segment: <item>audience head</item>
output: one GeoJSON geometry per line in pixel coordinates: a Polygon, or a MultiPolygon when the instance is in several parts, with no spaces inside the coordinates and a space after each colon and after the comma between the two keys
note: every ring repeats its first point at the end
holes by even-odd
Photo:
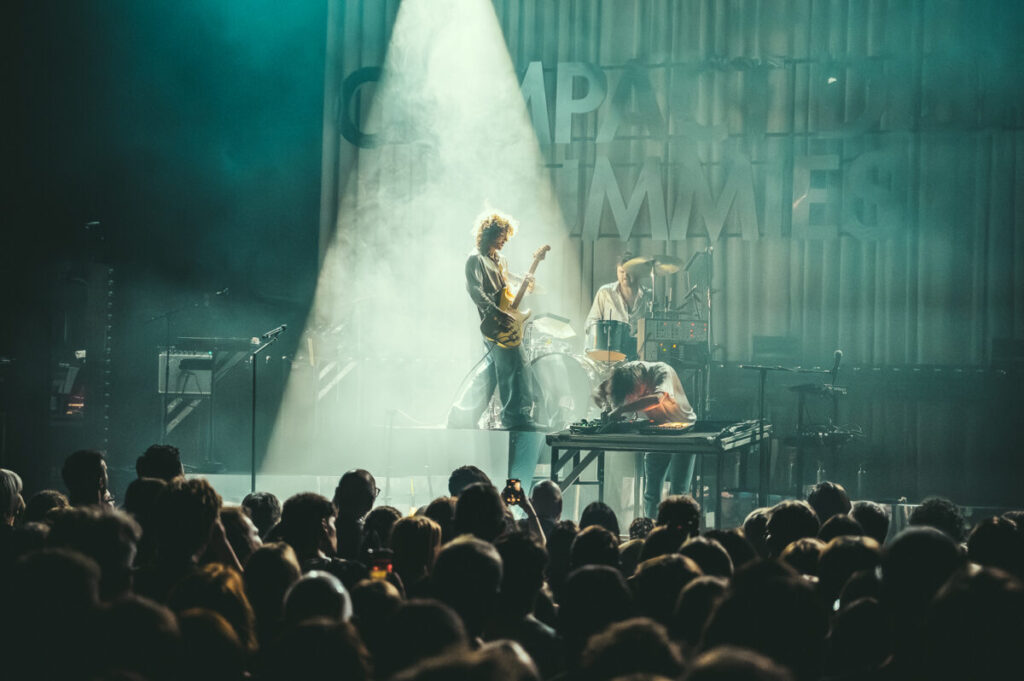
{"type": "Polygon", "coordinates": [[[286,624],[295,625],[311,618],[325,618],[335,621],[347,621],[352,617],[353,609],[351,598],[340,580],[334,575],[325,571],[312,570],[298,579],[286,592],[284,600],[284,619],[286,624]]]}
{"type": "Polygon", "coordinates": [[[23,515],[23,520],[25,523],[36,522],[42,522],[47,518],[47,514],[52,510],[62,509],[70,507],[70,503],[64,494],[56,490],[48,490],[39,491],[30,497],[26,503],[23,515]]]}
{"type": "Polygon", "coordinates": [[[692,559],[699,567],[702,574],[728,578],[732,576],[734,567],[729,554],[719,542],[711,538],[697,536],[689,538],[679,549],[679,553],[692,559]]]}
{"type": "Polygon", "coordinates": [[[176,478],[167,484],[158,494],[155,505],[156,530],[159,553],[163,562],[196,557],[207,545],[214,525],[217,521],[222,503],[220,497],[209,483],[203,478],[188,479],[176,478]]]}
{"type": "MultiPolygon", "coordinates": [[[[840,607],[844,607],[859,599],[866,598],[881,602],[882,598],[881,580],[877,568],[856,571],[848,578],[840,591],[839,601],[840,607]]],[[[833,608],[836,602],[832,601],[833,608]]]]}
{"type": "Polygon", "coordinates": [[[685,530],[677,526],[659,525],[654,528],[645,540],[639,556],[642,562],[658,556],[675,553],[689,536],[685,530]]]}
{"type": "Polygon", "coordinates": [[[372,666],[369,652],[351,623],[323,618],[313,618],[287,628],[269,648],[265,656],[263,677],[268,681],[292,681],[296,679],[345,679],[349,681],[368,681],[371,677],[372,666]]]}
{"type": "Polygon", "coordinates": [[[246,652],[255,653],[257,644],[255,615],[245,593],[244,583],[240,574],[233,569],[219,563],[209,563],[190,573],[177,582],[168,595],[168,607],[179,613],[195,608],[201,608],[218,613],[230,624],[246,652]]]}
{"type": "Polygon", "coordinates": [[[1000,517],[992,517],[979,522],[971,532],[967,542],[969,560],[983,566],[1001,569],[1024,580],[1024,538],[1013,521],[1000,517]]]}
{"type": "Polygon", "coordinates": [[[243,575],[246,593],[254,612],[260,632],[260,641],[267,641],[283,619],[283,606],[286,594],[289,588],[300,579],[302,573],[294,550],[285,542],[270,542],[256,549],[250,557],[243,575]]]}
{"type": "Polygon", "coordinates": [[[699,533],[701,505],[691,496],[686,494],[684,495],[671,495],[662,500],[658,507],[656,525],[677,527],[681,529],[687,537],[695,536],[699,533]]]}
{"type": "Polygon", "coordinates": [[[570,665],[574,664],[590,636],[603,630],[613,623],[628,619],[634,613],[631,594],[620,573],[610,566],[589,565],[571,572],[561,590],[559,605],[558,630],[564,641],[570,665]],[[594,594],[601,594],[598,599],[594,594]]]}
{"type": "Polygon", "coordinates": [[[571,552],[573,544],[578,533],[578,529],[574,521],[568,520],[562,520],[555,524],[546,537],[546,546],[549,560],[546,575],[550,586],[557,593],[571,570],[571,552]]]}
{"type": "Polygon", "coordinates": [[[704,533],[705,538],[716,540],[727,552],[733,564],[734,570],[756,559],[758,555],[754,548],[744,536],[742,529],[734,528],[725,530],[709,530],[704,533]]]}
{"type": "Polygon", "coordinates": [[[885,546],[881,559],[883,604],[898,616],[909,619],[922,617],[928,603],[942,585],[964,562],[964,558],[958,546],[950,535],[934,527],[908,527],[885,546]]]}
{"type": "Polygon", "coordinates": [[[643,561],[638,565],[635,574],[628,580],[632,590],[638,614],[651,618],[663,624],[668,624],[680,593],[687,584],[702,575],[700,567],[690,558],[677,554],[669,554],[643,561]]]}
{"type": "Polygon", "coordinates": [[[375,661],[377,678],[387,678],[422,661],[435,656],[461,652],[468,649],[468,638],[461,619],[455,611],[439,601],[412,599],[401,604],[389,620],[388,626],[390,634],[382,643],[383,649],[375,661]]]}
{"type": "Polygon", "coordinates": [[[372,656],[379,658],[386,647],[385,640],[391,636],[389,624],[390,620],[403,601],[403,597],[396,586],[386,579],[361,579],[349,592],[351,598],[353,615],[352,621],[372,656]]]}
{"type": "Polygon", "coordinates": [[[374,501],[379,493],[374,477],[367,471],[363,469],[355,469],[347,472],[341,477],[335,491],[333,501],[339,515],[345,518],[363,518],[371,509],[374,501]]]}
{"type": "Polygon", "coordinates": [[[644,548],[645,540],[641,539],[633,539],[619,545],[619,568],[623,576],[627,578],[634,574],[637,566],[641,561],[641,554],[644,548]]]}
{"type": "Polygon", "coordinates": [[[637,517],[632,520],[629,527],[629,539],[646,539],[655,526],[653,519],[645,517],[637,517]]]}
{"type": "Polygon", "coordinates": [[[279,522],[281,515],[281,505],[278,499],[274,494],[267,492],[253,492],[246,495],[240,504],[249,516],[259,532],[261,539],[265,539],[269,531],[279,522]]]}
{"type": "Polygon", "coordinates": [[[860,598],[841,607],[833,618],[827,646],[826,674],[831,678],[855,678],[870,675],[880,668],[892,652],[885,613],[877,600],[872,598],[860,598]]]}
{"type": "Polygon", "coordinates": [[[941,497],[929,497],[924,500],[921,505],[914,509],[909,518],[909,525],[931,527],[942,531],[958,543],[964,541],[965,537],[966,521],[959,507],[948,499],[941,497]]]}
{"type": "Polygon", "coordinates": [[[713,609],[725,594],[728,583],[726,579],[710,576],[699,576],[687,583],[678,596],[670,619],[669,630],[673,639],[685,646],[687,650],[694,650],[699,643],[702,631],[713,609]]]}
{"type": "Polygon", "coordinates": [[[243,644],[229,622],[219,613],[203,608],[191,608],[177,614],[184,653],[182,667],[188,670],[188,678],[200,681],[244,681],[247,657],[243,644]]]}
{"type": "Polygon", "coordinates": [[[619,524],[615,512],[606,504],[598,500],[587,505],[583,510],[580,517],[579,526],[580,530],[582,531],[589,527],[596,525],[603,527],[613,534],[617,539],[620,534],[619,524]]]}
{"type": "Polygon", "coordinates": [[[101,598],[108,600],[130,591],[132,584],[132,565],[135,558],[137,544],[142,535],[141,526],[126,513],[99,506],[87,506],[54,511],[51,516],[51,529],[48,540],[50,546],[75,550],[95,560],[101,570],[101,598]]]}
{"type": "Polygon", "coordinates": [[[26,505],[21,493],[23,489],[22,481],[19,475],[11,470],[0,468],[0,524],[5,524],[12,527],[17,519],[23,512],[26,505]]]}
{"type": "Polygon", "coordinates": [[[129,513],[146,528],[154,517],[156,506],[156,501],[160,493],[167,485],[166,481],[156,478],[137,478],[130,483],[126,489],[123,507],[125,511],[129,513]]]}
{"type": "Polygon", "coordinates": [[[542,480],[533,487],[531,494],[531,503],[539,517],[555,521],[560,519],[562,511],[562,493],[556,482],[549,480],[542,480]]]}
{"type": "Polygon", "coordinates": [[[828,627],[827,615],[809,583],[804,579],[783,577],[760,580],[733,586],[713,612],[704,631],[704,648],[708,649],[723,645],[736,645],[756,651],[789,668],[796,679],[815,679],[819,677],[823,664],[825,635],[828,627]]]}
{"type": "Polygon", "coordinates": [[[801,574],[818,576],[818,566],[821,554],[825,547],[825,542],[815,537],[804,537],[790,543],[782,552],[779,559],[788,564],[801,574]]]}
{"type": "Polygon", "coordinates": [[[391,545],[394,569],[408,588],[414,580],[427,576],[432,568],[441,545],[442,532],[438,524],[426,516],[412,516],[401,518],[395,523],[391,533],[391,545]]]}
{"type": "Polygon", "coordinates": [[[820,526],[815,512],[807,502],[790,500],[781,502],[772,508],[766,527],[765,542],[770,556],[777,557],[781,554],[782,550],[792,542],[804,537],[816,537],[820,526]]]}
{"type": "Polygon", "coordinates": [[[480,483],[487,485],[491,485],[492,483],[488,476],[481,470],[475,466],[469,465],[465,465],[457,468],[450,474],[448,485],[449,494],[453,497],[459,497],[465,488],[473,484],[480,483]]]}
{"type": "Polygon", "coordinates": [[[886,507],[871,501],[858,501],[853,503],[850,514],[861,526],[865,534],[876,540],[880,545],[885,543],[889,530],[890,518],[886,507]]]}
{"type": "Polygon", "coordinates": [[[103,453],[97,450],[77,450],[67,457],[62,468],[62,478],[68,490],[70,503],[74,506],[100,504],[106,503],[108,483],[107,465],[103,453]]]}
{"type": "Polygon", "coordinates": [[[613,624],[605,630],[591,637],[582,653],[580,665],[580,677],[597,681],[607,681],[632,674],[658,675],[669,678],[678,678],[683,668],[681,655],[669,638],[665,627],[654,621],[644,618],[635,618],[613,624]]]}
{"type": "Polygon", "coordinates": [[[824,524],[827,520],[836,515],[849,513],[851,509],[851,502],[845,488],[837,483],[827,481],[816,484],[808,495],[807,501],[813,509],[820,524],[824,524]]]}
{"type": "Polygon", "coordinates": [[[771,512],[771,507],[765,507],[752,510],[745,519],[742,527],[743,535],[761,558],[767,558],[769,554],[766,543],[767,525],[771,512]]]}
{"type": "Polygon", "coordinates": [[[461,536],[443,547],[437,557],[431,579],[433,595],[456,611],[462,619],[470,637],[479,636],[497,600],[503,576],[501,557],[492,544],[471,536],[461,536]]]}
{"type": "Polygon", "coordinates": [[[509,640],[500,640],[485,644],[477,650],[453,652],[448,654],[427,659],[393,677],[394,681],[474,681],[478,680],[495,681],[537,681],[538,673],[535,665],[520,644],[509,640]]]}
{"type": "Polygon", "coordinates": [[[789,670],[767,657],[753,650],[732,646],[721,646],[703,653],[695,659],[684,677],[684,681],[793,681],[793,676],[789,670]]]}
{"type": "Polygon", "coordinates": [[[299,493],[287,499],[282,509],[281,524],[281,538],[292,547],[301,562],[310,558],[322,555],[333,556],[337,551],[337,537],[335,525],[336,515],[335,506],[323,496],[315,493],[299,493]]]}
{"type": "Polygon", "coordinates": [[[173,479],[184,475],[184,469],[181,461],[179,449],[171,445],[161,444],[153,444],[136,460],[136,470],[138,478],[152,478],[161,479],[168,482],[173,479]]]}
{"type": "Polygon", "coordinates": [[[378,506],[367,514],[364,521],[364,537],[363,546],[372,550],[377,550],[390,547],[392,527],[402,516],[401,512],[391,506],[378,506]]]}
{"type": "Polygon", "coordinates": [[[225,530],[225,534],[240,563],[244,568],[251,554],[262,545],[258,529],[241,507],[234,506],[221,508],[220,518],[225,530]]]}
{"type": "Polygon", "coordinates": [[[618,537],[601,525],[592,525],[578,532],[572,544],[570,558],[570,568],[574,569],[589,565],[603,565],[618,568],[619,564],[618,537]]]}
{"type": "Polygon", "coordinates": [[[112,602],[102,614],[98,623],[102,638],[103,662],[108,669],[137,673],[144,678],[154,681],[172,681],[179,678],[182,649],[178,623],[173,613],[167,608],[147,599],[128,594],[112,602]]]}
{"type": "Polygon", "coordinates": [[[423,515],[429,518],[438,524],[441,529],[441,543],[446,544],[457,536],[455,533],[454,521],[456,504],[456,498],[452,496],[440,497],[431,501],[423,511],[423,515]]]}
{"type": "Polygon", "coordinates": [[[500,591],[500,605],[497,611],[502,617],[513,619],[522,618],[533,611],[534,603],[544,583],[544,571],[548,560],[547,552],[528,533],[516,532],[501,537],[494,544],[501,558],[503,567],[503,576],[500,591]]]}
{"type": "Polygon", "coordinates": [[[479,539],[490,542],[497,538],[506,528],[505,507],[497,488],[487,483],[473,483],[463,489],[457,500],[454,521],[456,535],[470,534],[479,539]]]}
{"type": "Polygon", "coordinates": [[[943,680],[1016,676],[1011,670],[1019,668],[1020,641],[1024,640],[1024,583],[999,569],[982,568],[957,573],[942,587],[930,605],[926,619],[924,656],[927,678],[943,680]]]}
{"type": "Polygon", "coordinates": [[[840,536],[859,536],[864,535],[864,531],[860,524],[849,514],[836,514],[823,523],[818,534],[818,538],[827,543],[834,538],[840,536]]]}
{"type": "Polygon", "coordinates": [[[0,627],[5,653],[3,662],[5,677],[48,679],[76,678],[93,666],[96,645],[94,620],[99,606],[100,567],[94,561],[74,550],[48,548],[24,554],[14,562],[0,586],[5,615],[0,619],[0,627]],[[19,656],[9,655],[10,651],[19,651],[19,656]]]}
{"type": "Polygon", "coordinates": [[[826,607],[831,607],[850,577],[859,571],[874,570],[881,562],[881,548],[873,538],[861,536],[840,536],[831,540],[823,549],[819,560],[817,573],[819,580],[818,588],[826,607]]]}

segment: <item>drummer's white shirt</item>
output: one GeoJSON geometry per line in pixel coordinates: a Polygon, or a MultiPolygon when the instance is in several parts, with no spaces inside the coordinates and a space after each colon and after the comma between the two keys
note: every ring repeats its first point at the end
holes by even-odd
{"type": "Polygon", "coordinates": [[[638,329],[638,321],[644,314],[647,308],[650,297],[650,289],[640,287],[631,307],[627,309],[625,300],[619,288],[618,280],[600,287],[596,293],[594,301],[585,321],[585,334],[589,334],[590,329],[597,320],[613,320],[628,323],[630,327],[630,334],[635,337],[638,329]]]}

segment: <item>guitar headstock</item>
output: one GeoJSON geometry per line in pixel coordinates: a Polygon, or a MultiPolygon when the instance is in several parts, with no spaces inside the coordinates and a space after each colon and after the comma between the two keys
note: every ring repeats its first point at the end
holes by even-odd
{"type": "Polygon", "coordinates": [[[551,249],[550,245],[545,245],[536,250],[533,256],[535,261],[539,262],[545,258],[547,253],[551,249]]]}

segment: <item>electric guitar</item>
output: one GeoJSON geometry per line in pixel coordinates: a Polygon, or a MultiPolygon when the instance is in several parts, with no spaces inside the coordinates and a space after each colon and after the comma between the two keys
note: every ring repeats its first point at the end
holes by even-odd
{"type": "Polygon", "coordinates": [[[528,273],[520,285],[518,291],[513,295],[506,284],[499,296],[498,305],[499,310],[512,316],[513,322],[506,326],[503,322],[503,317],[496,313],[485,316],[480,325],[480,330],[484,337],[504,348],[510,348],[517,347],[522,342],[523,326],[532,313],[528,310],[520,312],[519,307],[539,264],[543,260],[550,249],[550,245],[544,245],[534,253],[533,261],[528,273]]]}

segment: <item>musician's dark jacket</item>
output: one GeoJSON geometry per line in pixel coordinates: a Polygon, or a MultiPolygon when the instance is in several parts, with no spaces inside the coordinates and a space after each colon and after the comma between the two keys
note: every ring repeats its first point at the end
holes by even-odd
{"type": "Polygon", "coordinates": [[[481,319],[497,310],[499,298],[506,283],[504,274],[507,270],[507,265],[505,259],[499,256],[497,262],[487,256],[474,251],[469,256],[466,262],[465,269],[467,290],[472,300],[476,306],[481,319]]]}

